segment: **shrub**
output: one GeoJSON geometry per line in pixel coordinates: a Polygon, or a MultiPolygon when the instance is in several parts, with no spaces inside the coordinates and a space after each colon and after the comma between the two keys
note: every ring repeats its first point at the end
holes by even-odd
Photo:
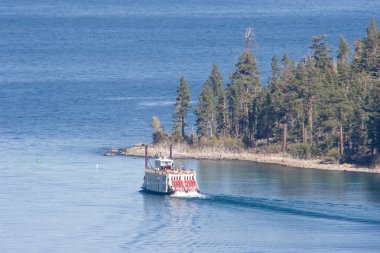
{"type": "Polygon", "coordinates": [[[338,148],[333,148],[327,151],[327,157],[330,157],[336,159],[334,160],[339,160],[340,155],[339,152],[338,148]]]}
{"type": "Polygon", "coordinates": [[[293,157],[303,159],[310,159],[312,154],[312,148],[310,144],[308,143],[294,143],[288,145],[287,153],[291,155],[293,157]]]}
{"type": "Polygon", "coordinates": [[[256,149],[256,150],[258,153],[267,154],[277,154],[282,152],[282,145],[280,144],[272,144],[267,146],[263,146],[261,147],[256,149]]]}
{"type": "Polygon", "coordinates": [[[332,164],[338,162],[340,156],[338,148],[332,148],[327,151],[326,155],[321,163],[330,164],[332,164]]]}

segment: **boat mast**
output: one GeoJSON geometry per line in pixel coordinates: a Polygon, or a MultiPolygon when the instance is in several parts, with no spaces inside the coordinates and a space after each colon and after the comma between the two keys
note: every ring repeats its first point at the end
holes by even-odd
{"type": "Polygon", "coordinates": [[[251,37],[251,28],[249,27],[247,27],[245,33],[246,46],[245,44],[246,48],[246,50],[249,50],[251,46],[250,35],[251,37]]]}
{"type": "Polygon", "coordinates": [[[148,168],[148,145],[145,144],[145,168],[148,168]]]}

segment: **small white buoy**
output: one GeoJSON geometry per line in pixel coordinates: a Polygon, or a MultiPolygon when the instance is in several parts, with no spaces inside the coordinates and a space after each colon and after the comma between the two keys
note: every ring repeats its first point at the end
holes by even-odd
{"type": "Polygon", "coordinates": [[[99,171],[99,164],[96,164],[97,174],[99,171]]]}

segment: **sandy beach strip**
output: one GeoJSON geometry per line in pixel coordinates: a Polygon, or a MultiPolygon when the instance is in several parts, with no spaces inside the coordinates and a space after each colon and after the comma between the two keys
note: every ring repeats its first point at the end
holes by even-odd
{"type": "MultiPolygon", "coordinates": [[[[260,163],[277,164],[291,167],[295,167],[309,169],[318,169],[340,171],[362,172],[371,173],[380,173],[380,167],[375,168],[360,166],[352,164],[342,164],[334,163],[325,164],[323,160],[315,159],[306,160],[293,158],[285,154],[262,154],[254,153],[253,150],[240,150],[235,152],[227,151],[222,148],[214,147],[212,148],[208,147],[202,148],[179,144],[177,145],[173,145],[173,155],[175,159],[196,159],[219,160],[228,160],[251,161],[260,163]]],[[[125,149],[113,149],[112,154],[120,154],[130,156],[134,156],[143,157],[144,155],[145,149],[143,145],[136,145],[125,149]]],[[[148,157],[169,156],[169,149],[168,145],[149,145],[148,150],[148,157]]]]}

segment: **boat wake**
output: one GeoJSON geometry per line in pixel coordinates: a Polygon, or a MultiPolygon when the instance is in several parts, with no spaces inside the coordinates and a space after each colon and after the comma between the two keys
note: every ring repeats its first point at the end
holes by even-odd
{"type": "Polygon", "coordinates": [[[205,199],[206,197],[206,195],[196,192],[175,192],[174,194],[170,195],[171,197],[182,198],[194,198],[205,199]]]}
{"type": "Polygon", "coordinates": [[[228,205],[259,209],[271,212],[282,213],[290,215],[303,216],[326,219],[372,224],[376,225],[380,225],[380,221],[378,218],[379,207],[373,209],[369,209],[367,207],[343,204],[338,204],[318,202],[297,201],[274,199],[259,198],[243,196],[216,195],[209,194],[203,195],[203,199],[211,204],[217,204],[228,205]]]}

